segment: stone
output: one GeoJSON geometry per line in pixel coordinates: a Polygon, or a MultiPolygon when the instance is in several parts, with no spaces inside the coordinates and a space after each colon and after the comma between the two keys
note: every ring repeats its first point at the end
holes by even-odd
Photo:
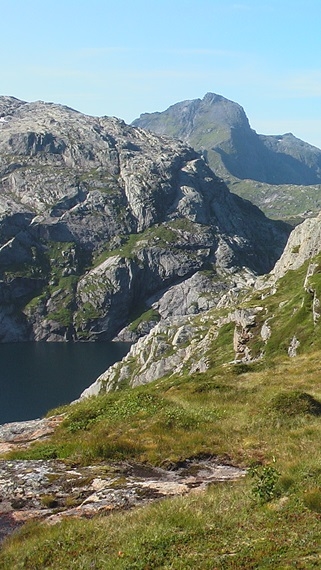
{"type": "Polygon", "coordinates": [[[292,358],[296,356],[297,354],[297,350],[300,345],[300,341],[295,337],[297,336],[293,336],[293,337],[288,348],[288,356],[292,358]]]}

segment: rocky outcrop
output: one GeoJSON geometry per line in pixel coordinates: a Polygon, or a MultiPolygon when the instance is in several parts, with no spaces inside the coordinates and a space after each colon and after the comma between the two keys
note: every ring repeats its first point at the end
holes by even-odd
{"type": "Polygon", "coordinates": [[[307,260],[311,259],[321,251],[321,213],[317,217],[306,220],[292,231],[286,246],[282,255],[271,272],[271,278],[277,280],[286,274],[287,271],[291,270],[295,270],[302,266],[307,260]]]}
{"type": "Polygon", "coordinates": [[[226,341],[225,353],[231,355],[230,361],[234,363],[241,362],[249,362],[261,356],[252,355],[251,351],[250,342],[254,335],[254,331],[260,324],[264,310],[262,306],[258,306],[251,309],[243,309],[225,310],[225,315],[221,316],[219,311],[209,310],[199,315],[168,317],[154,326],[147,335],[138,339],[124,358],[109,368],[90,386],[80,396],[84,398],[110,391],[121,389],[127,386],[133,387],[151,382],[163,377],[185,373],[204,372],[208,369],[215,343],[223,327],[227,325],[231,326],[230,344],[226,341]]]}
{"type": "MultiPolygon", "coordinates": [[[[184,373],[192,374],[196,371],[206,371],[222,327],[231,324],[233,329],[225,341],[226,356],[224,362],[247,363],[263,358],[267,347],[270,353],[279,350],[293,359],[302,350],[318,346],[318,328],[320,320],[320,230],[320,216],[305,222],[293,231],[283,254],[270,274],[256,279],[251,278],[249,273],[245,274],[242,281],[231,286],[231,282],[218,292],[213,289],[206,299],[208,305],[203,313],[193,312],[194,305],[188,305],[188,280],[183,287],[175,287],[171,299],[166,294],[153,306],[163,313],[164,320],[153,328],[145,338],[139,340],[121,363],[117,363],[100,376],[95,383],[84,392],[84,396],[120,388],[125,385],[133,386],[146,383],[162,377],[184,373]],[[289,285],[283,280],[291,270],[289,285]],[[233,346],[234,360],[230,355],[233,346]],[[167,302],[166,306],[162,306],[162,301],[167,302]],[[182,313],[178,308],[182,303],[182,313]]],[[[192,279],[195,284],[194,292],[196,296],[197,283],[201,289],[202,278],[195,275],[192,279]]]]}
{"type": "MultiPolygon", "coordinates": [[[[246,268],[253,273],[264,273],[271,268],[281,253],[288,235],[287,230],[268,219],[255,207],[231,193],[193,149],[180,142],[161,137],[127,125],[119,119],[90,117],[63,106],[44,102],[28,103],[6,97],[0,99],[0,111],[3,119],[0,124],[0,276],[3,292],[0,296],[0,340],[109,340],[138,316],[153,308],[161,319],[167,314],[187,314],[208,308],[227,288],[227,276],[236,275],[246,268]],[[213,274],[213,286],[198,277],[195,282],[188,281],[202,269],[213,274]],[[214,301],[206,297],[204,287],[213,293],[214,301]]],[[[140,325],[140,334],[147,330],[140,325]]]]}
{"type": "Polygon", "coordinates": [[[22,422],[14,422],[0,425],[0,453],[2,454],[15,449],[28,447],[32,442],[41,440],[52,434],[59,424],[63,421],[64,417],[63,415],[49,417],[47,418],[39,419],[22,422]]]}
{"type": "Polygon", "coordinates": [[[295,337],[297,336],[293,336],[293,337],[291,340],[288,350],[288,356],[292,358],[296,356],[297,356],[297,349],[298,349],[300,345],[300,341],[295,337]]]}

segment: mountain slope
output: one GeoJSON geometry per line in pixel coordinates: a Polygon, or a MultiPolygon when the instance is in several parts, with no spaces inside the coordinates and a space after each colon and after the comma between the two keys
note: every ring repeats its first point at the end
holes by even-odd
{"type": "Polygon", "coordinates": [[[147,113],[140,116],[132,124],[152,131],[158,134],[165,134],[185,141],[199,151],[203,151],[208,157],[209,163],[214,170],[221,162],[229,173],[240,179],[252,179],[271,184],[301,184],[305,185],[321,183],[321,150],[298,139],[290,133],[274,136],[259,135],[251,128],[247,117],[243,109],[240,105],[214,93],[207,93],[203,99],[199,99],[177,103],[161,113],[147,113]]]}
{"type": "MultiPolygon", "coordinates": [[[[172,141],[127,125],[118,119],[90,117],[63,106],[45,102],[27,103],[11,98],[1,98],[0,103],[1,120],[0,127],[0,257],[1,271],[0,296],[1,302],[0,337],[3,341],[20,340],[80,340],[111,339],[127,324],[150,307],[149,299],[154,296],[161,297],[168,288],[190,278],[200,270],[210,269],[216,280],[226,286],[226,277],[246,267],[249,272],[264,273],[270,269],[282,252],[289,230],[269,220],[255,206],[230,193],[193,149],[178,141],[172,141]]],[[[185,310],[200,310],[197,296],[185,310]]],[[[208,288],[221,288],[208,279],[208,288]]]]}

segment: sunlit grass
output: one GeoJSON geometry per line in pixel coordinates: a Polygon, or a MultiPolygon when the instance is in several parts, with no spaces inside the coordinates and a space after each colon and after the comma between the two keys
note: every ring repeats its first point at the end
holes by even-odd
{"type": "MultiPolygon", "coordinates": [[[[32,570],[72,568],[83,569],[136,569],[145,570],[149,568],[180,569],[238,569],[317,568],[321,554],[321,530],[318,514],[304,505],[304,501],[295,495],[288,494],[267,504],[260,504],[251,498],[249,479],[241,482],[216,485],[204,493],[168,500],[129,512],[115,514],[108,517],[99,517],[91,521],[67,521],[53,527],[32,525],[10,540],[0,556],[1,568],[5,570],[23,568],[32,570]]],[[[306,501],[315,505],[318,499],[310,493],[306,501]]]]}

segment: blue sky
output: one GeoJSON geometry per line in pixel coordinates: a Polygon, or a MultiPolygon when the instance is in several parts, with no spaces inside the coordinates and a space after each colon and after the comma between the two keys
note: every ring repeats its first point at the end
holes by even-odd
{"type": "Polygon", "coordinates": [[[130,122],[144,112],[161,111],[178,101],[203,97],[206,92],[216,92],[243,105],[252,127],[259,133],[278,134],[289,132],[321,148],[321,0],[183,0],[9,0],[0,0],[1,25],[0,34],[1,58],[0,93],[29,101],[42,100],[62,103],[92,115],[113,115],[130,122]]]}

